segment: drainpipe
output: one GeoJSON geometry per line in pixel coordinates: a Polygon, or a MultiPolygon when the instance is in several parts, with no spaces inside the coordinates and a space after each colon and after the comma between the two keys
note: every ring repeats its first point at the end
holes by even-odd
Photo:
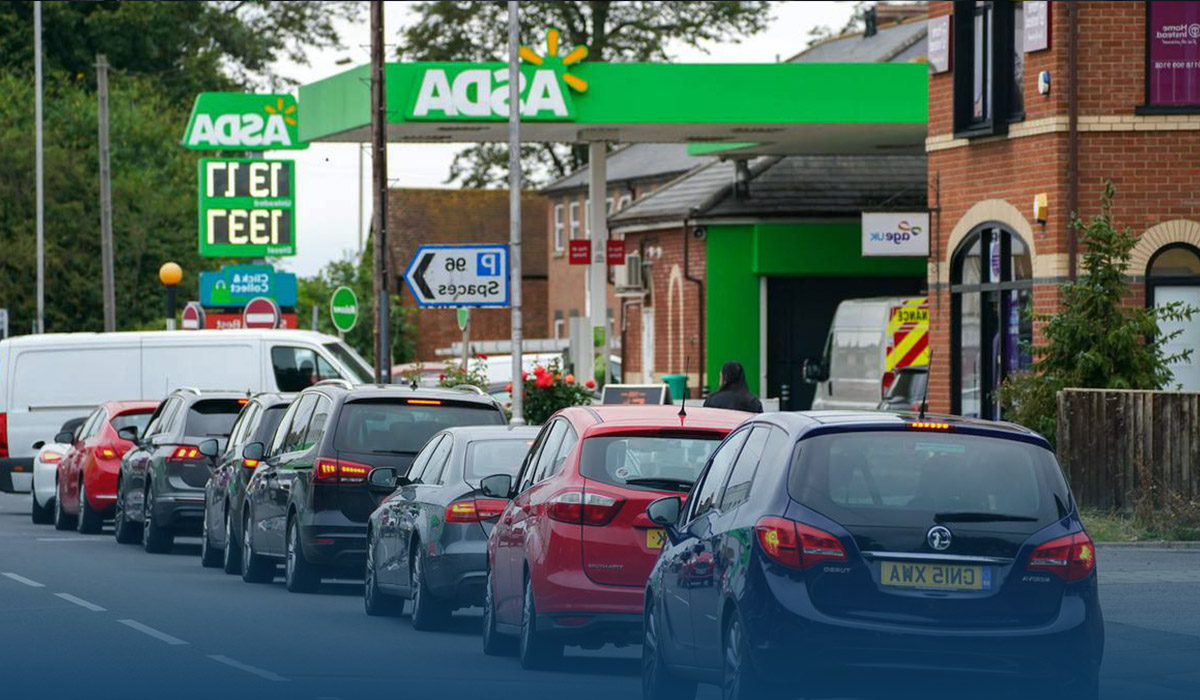
{"type": "MultiPolygon", "coordinates": [[[[700,386],[700,398],[706,398],[708,393],[708,386],[706,380],[705,351],[706,342],[705,327],[705,284],[702,278],[693,277],[690,273],[690,267],[689,244],[693,234],[693,229],[689,221],[685,219],[682,233],[683,237],[683,263],[684,279],[696,286],[697,294],[698,324],[698,382],[700,386]]],[[[685,366],[685,375],[689,369],[685,366]]]]}
{"type": "Polygon", "coordinates": [[[1079,4],[1073,3],[1066,3],[1068,22],[1067,84],[1068,94],[1068,115],[1069,119],[1067,161],[1067,207],[1068,221],[1067,225],[1068,275],[1071,282],[1076,281],[1077,273],[1078,247],[1077,233],[1069,218],[1079,212],[1079,143],[1078,120],[1078,68],[1079,4]]]}

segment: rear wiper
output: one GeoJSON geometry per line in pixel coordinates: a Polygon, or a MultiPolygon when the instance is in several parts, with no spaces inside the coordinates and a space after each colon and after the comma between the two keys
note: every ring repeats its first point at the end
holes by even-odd
{"type": "Polygon", "coordinates": [[[689,490],[694,482],[686,480],[661,477],[636,477],[625,480],[625,484],[630,485],[657,487],[676,490],[682,492],[689,490]]]}
{"type": "Polygon", "coordinates": [[[934,522],[1034,522],[1038,520],[1036,517],[998,513],[962,511],[964,512],[948,512],[934,514],[934,522]]]}
{"type": "Polygon", "coordinates": [[[377,454],[386,454],[409,455],[415,455],[416,453],[412,451],[400,450],[396,450],[376,449],[371,452],[377,454]]]}

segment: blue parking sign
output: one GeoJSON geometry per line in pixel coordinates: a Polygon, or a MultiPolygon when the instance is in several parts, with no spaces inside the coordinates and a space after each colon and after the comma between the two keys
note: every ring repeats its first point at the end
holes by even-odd
{"type": "Polygon", "coordinates": [[[481,277],[492,277],[499,276],[501,272],[501,255],[496,252],[481,252],[477,254],[477,275],[481,277]]]}

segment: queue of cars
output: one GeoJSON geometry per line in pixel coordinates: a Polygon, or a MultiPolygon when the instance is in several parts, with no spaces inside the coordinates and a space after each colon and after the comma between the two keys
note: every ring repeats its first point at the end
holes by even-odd
{"type": "MultiPolygon", "coordinates": [[[[1025,429],[1006,424],[901,413],[829,412],[750,414],[696,407],[596,405],[564,409],[539,428],[511,427],[497,401],[477,390],[365,385],[335,377],[291,393],[177,389],[160,402],[105,403],[53,445],[68,446],[57,459],[54,510],[87,533],[99,518],[113,517],[116,541],[164,552],[178,535],[201,535],[201,563],[256,584],[282,577],[289,592],[315,593],[324,578],[362,577],[366,615],[397,615],[407,607],[415,629],[438,629],[459,608],[483,607],[482,648],[487,655],[514,654],[526,668],[553,668],[566,646],[641,645],[644,698],[693,698],[699,683],[714,683],[728,700],[793,697],[879,672],[887,688],[901,671],[963,672],[1018,680],[1059,697],[1096,699],[1104,637],[1096,584],[1094,547],[1049,444],[1025,429]]],[[[44,523],[47,500],[35,476],[34,521],[44,523]]]]}

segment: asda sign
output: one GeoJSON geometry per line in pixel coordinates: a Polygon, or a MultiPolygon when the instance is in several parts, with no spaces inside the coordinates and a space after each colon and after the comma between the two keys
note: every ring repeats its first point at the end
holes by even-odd
{"type": "MultiPolygon", "coordinates": [[[[436,120],[459,119],[482,120],[504,120],[508,118],[511,83],[507,67],[498,68],[488,64],[446,64],[425,69],[406,117],[411,120],[436,120]]],[[[527,120],[572,120],[575,114],[571,97],[558,71],[551,69],[522,67],[519,82],[521,118],[527,120]]]]}
{"type": "Polygon", "coordinates": [[[298,107],[293,96],[281,94],[255,94],[206,92],[198,95],[182,143],[183,147],[195,150],[221,150],[254,151],[307,148],[307,144],[301,142],[298,135],[298,107]]]}

